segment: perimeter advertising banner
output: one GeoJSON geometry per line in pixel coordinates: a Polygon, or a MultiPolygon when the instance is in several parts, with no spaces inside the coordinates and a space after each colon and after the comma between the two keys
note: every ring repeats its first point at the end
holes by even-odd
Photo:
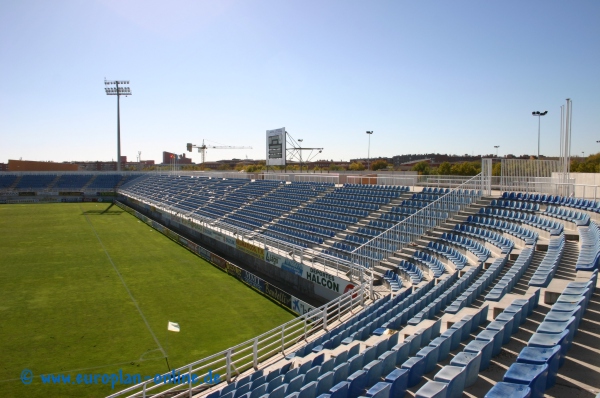
{"type": "Polygon", "coordinates": [[[322,296],[328,298],[334,298],[353,288],[354,284],[342,278],[327,273],[323,271],[300,263],[267,250],[266,249],[264,258],[266,262],[288,272],[298,275],[313,282],[316,286],[315,291],[322,296]]]}
{"type": "Polygon", "coordinates": [[[285,129],[283,126],[282,128],[271,130],[266,130],[266,162],[267,166],[286,166],[286,134],[285,129]]]}
{"type": "Polygon", "coordinates": [[[293,296],[291,296],[291,306],[290,308],[295,312],[300,315],[303,315],[311,311],[316,308],[309,304],[293,296]]]}
{"type": "Polygon", "coordinates": [[[209,261],[211,260],[211,252],[200,246],[197,246],[197,252],[200,256],[209,261]]]}
{"type": "Polygon", "coordinates": [[[292,296],[288,293],[269,283],[263,280],[257,276],[226,261],[226,268],[227,273],[249,285],[289,308],[292,308],[292,296]]]}
{"type": "Polygon", "coordinates": [[[261,259],[261,260],[265,258],[265,251],[263,248],[259,247],[247,242],[237,239],[235,242],[237,249],[245,253],[255,257],[261,259]]]}
{"type": "Polygon", "coordinates": [[[211,252],[210,255],[210,261],[221,268],[225,270],[227,270],[227,261],[224,259],[211,252]]]}
{"type": "Polygon", "coordinates": [[[162,233],[164,233],[165,228],[160,224],[154,221],[152,221],[152,227],[158,231],[162,233]]]}
{"type": "MultiPolygon", "coordinates": [[[[212,231],[208,233],[205,234],[209,236],[216,240],[226,244],[234,248],[236,248],[236,242],[235,238],[232,237],[221,233],[216,231],[212,231]]],[[[209,231],[209,229],[205,227],[204,232],[209,231]]]]}

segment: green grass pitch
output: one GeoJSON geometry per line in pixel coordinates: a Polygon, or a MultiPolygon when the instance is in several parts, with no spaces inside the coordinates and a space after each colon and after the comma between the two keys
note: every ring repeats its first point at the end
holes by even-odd
{"type": "Polygon", "coordinates": [[[178,367],[247,340],[294,318],[292,314],[115,206],[103,203],[0,205],[0,395],[36,397],[99,397],[108,395],[124,387],[111,388],[104,384],[58,385],[43,384],[39,375],[49,373],[88,374],[116,373],[120,368],[126,374],[154,375],[168,370],[158,345],[168,352],[171,368],[178,367]],[[24,385],[19,377],[23,369],[30,369],[35,377],[30,385],[24,385]],[[167,321],[179,322],[181,333],[167,332],[167,321]]]}

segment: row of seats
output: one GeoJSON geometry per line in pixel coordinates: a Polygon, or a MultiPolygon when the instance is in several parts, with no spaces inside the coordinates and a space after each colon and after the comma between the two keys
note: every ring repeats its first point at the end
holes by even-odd
{"type": "Polygon", "coordinates": [[[532,248],[524,248],[513,265],[509,270],[486,296],[485,299],[491,301],[500,301],[504,295],[510,292],[522,277],[525,272],[531,263],[534,251],[532,248]]]}
{"type": "Polygon", "coordinates": [[[565,363],[566,355],[570,348],[582,317],[589,302],[597,281],[597,271],[595,271],[588,282],[570,282],[546,315],[534,334],[530,338],[526,346],[519,353],[515,361],[505,373],[502,382],[495,385],[485,397],[500,397],[509,396],[517,398],[530,397],[534,398],[543,397],[547,389],[552,387],[556,382],[558,371],[565,363]]]}
{"type": "MultiPolygon", "coordinates": [[[[288,235],[284,232],[280,233],[275,233],[269,230],[263,232],[264,235],[283,241],[296,245],[301,247],[308,248],[308,244],[302,240],[298,239],[296,239],[288,235]]],[[[276,231],[274,232],[278,232],[280,231],[276,231]]]]}
{"type": "Polygon", "coordinates": [[[0,175],[0,189],[6,189],[11,187],[15,182],[17,178],[17,175],[0,175]]]}
{"type": "Polygon", "coordinates": [[[272,221],[276,216],[271,213],[267,212],[258,212],[253,210],[249,210],[245,208],[241,210],[239,210],[234,214],[238,214],[252,218],[254,218],[262,221],[263,222],[268,223],[272,221]]]}
{"type": "Polygon", "coordinates": [[[392,208],[391,212],[400,213],[406,214],[404,209],[412,211],[408,214],[413,214],[419,209],[429,205],[429,203],[424,201],[408,199],[409,200],[403,200],[400,205],[401,206],[393,207],[392,208]],[[414,209],[406,209],[407,207],[410,208],[416,208],[414,209]]]}
{"type": "Polygon", "coordinates": [[[382,229],[386,230],[393,227],[396,224],[377,220],[371,220],[368,225],[369,227],[373,227],[382,229]]]}
{"type": "Polygon", "coordinates": [[[237,214],[231,214],[226,217],[223,221],[226,222],[231,219],[250,225],[257,228],[260,228],[263,224],[262,222],[248,217],[244,217],[243,215],[239,214],[235,213],[237,214]]]}
{"type": "Polygon", "coordinates": [[[455,249],[441,244],[442,243],[430,241],[427,245],[427,249],[428,249],[449,259],[455,266],[457,270],[461,270],[468,265],[468,261],[466,257],[455,249]]]}
{"type": "MultiPolygon", "coordinates": [[[[492,283],[502,271],[507,262],[507,257],[503,256],[494,260],[487,270],[480,276],[473,283],[467,290],[458,297],[446,308],[445,312],[449,314],[456,314],[462,309],[472,304],[492,283]]],[[[482,263],[478,266],[482,268],[482,263]]]]}
{"type": "Polygon", "coordinates": [[[354,184],[344,184],[343,187],[348,188],[352,188],[363,189],[367,186],[369,190],[376,191],[390,191],[409,192],[409,186],[392,186],[386,185],[354,184]]]}
{"type": "Polygon", "coordinates": [[[513,223],[490,217],[472,216],[468,216],[467,223],[475,224],[502,231],[518,238],[524,241],[526,245],[535,245],[539,237],[539,234],[529,229],[513,223]]]}
{"type": "Polygon", "coordinates": [[[403,287],[403,284],[401,280],[398,275],[391,270],[387,270],[383,276],[383,278],[387,283],[390,287],[391,291],[395,293],[403,287]]]}
{"type": "Polygon", "coordinates": [[[355,202],[354,199],[348,199],[342,200],[336,199],[320,198],[315,201],[315,203],[333,206],[338,206],[345,207],[353,209],[358,209],[370,211],[374,211],[379,210],[379,205],[371,203],[361,202],[355,202]]]}
{"type": "Polygon", "coordinates": [[[346,207],[335,206],[329,205],[322,205],[316,202],[310,204],[306,206],[306,209],[314,209],[318,211],[333,213],[338,213],[354,217],[358,217],[363,218],[368,216],[369,212],[365,210],[346,207]]]}
{"type": "Polygon", "coordinates": [[[463,237],[449,233],[443,233],[440,240],[462,247],[477,256],[480,261],[483,262],[487,260],[491,254],[490,251],[478,242],[476,242],[468,238],[463,237]]]}
{"type": "Polygon", "coordinates": [[[558,235],[564,231],[564,225],[557,221],[552,221],[533,214],[510,210],[506,210],[495,208],[491,208],[482,208],[478,211],[480,215],[503,218],[520,222],[527,224],[546,231],[550,233],[550,235],[558,235]]]}
{"type": "MultiPolygon", "coordinates": [[[[469,338],[470,334],[476,331],[486,319],[488,308],[486,305],[473,314],[466,315],[439,336],[435,337],[428,345],[406,361],[401,367],[409,371],[407,382],[408,387],[412,387],[420,383],[424,375],[435,370],[437,363],[447,359],[451,351],[456,349],[461,342],[469,338]]],[[[481,356],[466,349],[452,357],[450,363],[437,372],[433,381],[429,381],[417,391],[415,397],[461,397],[464,388],[470,386],[476,381],[481,363],[481,356]]]]}
{"type": "Polygon", "coordinates": [[[73,189],[81,189],[92,179],[93,175],[86,175],[66,174],[60,176],[56,183],[55,182],[54,188],[73,189]]]}
{"type": "Polygon", "coordinates": [[[512,250],[514,246],[514,242],[494,232],[484,229],[466,224],[456,224],[454,228],[454,232],[460,233],[477,238],[482,239],[501,249],[501,254],[509,254],[512,250]]]}
{"type": "Polygon", "coordinates": [[[315,236],[311,234],[306,233],[294,230],[294,229],[286,227],[276,224],[277,225],[272,225],[268,227],[268,229],[282,234],[286,234],[299,239],[305,241],[318,244],[323,244],[323,238],[315,236]]]}
{"type": "Polygon", "coordinates": [[[302,222],[315,224],[319,225],[333,229],[340,230],[347,230],[347,225],[343,223],[332,221],[324,220],[320,218],[310,217],[302,215],[297,213],[298,214],[292,214],[288,216],[288,219],[297,220],[302,222]]]}
{"type": "MultiPolygon", "coordinates": [[[[425,309],[440,307],[442,300],[437,299],[456,282],[457,275],[456,273],[442,280],[436,285],[433,280],[416,290],[419,294],[413,294],[404,299],[394,307],[387,308],[385,312],[375,319],[361,331],[360,329],[354,334],[350,334],[347,339],[342,340],[342,344],[349,344],[357,340],[366,340],[372,335],[389,335],[389,330],[399,330],[404,326],[408,324],[408,320],[412,318],[425,309]]],[[[437,329],[437,333],[439,333],[440,322],[436,322],[437,324],[430,325],[427,331],[423,331],[429,336],[437,329]]],[[[420,341],[412,341],[414,351],[418,350],[420,341]]],[[[409,341],[413,337],[405,338],[405,343],[409,341]]]]}
{"type": "MultiPolygon", "coordinates": [[[[518,331],[520,326],[533,311],[538,302],[537,296],[532,295],[530,299],[516,299],[503,312],[472,340],[466,345],[464,349],[453,357],[448,365],[444,366],[433,378],[417,391],[415,397],[461,397],[465,388],[474,384],[477,380],[479,373],[490,366],[491,358],[496,356],[501,352],[501,347],[509,342],[512,334],[518,331]]],[[[453,350],[459,347],[460,342],[468,339],[471,334],[476,332],[481,324],[484,311],[487,318],[487,306],[479,311],[479,324],[475,321],[476,317],[472,316],[466,316],[443,333],[447,339],[451,339],[449,350],[453,350]]],[[[448,355],[445,351],[439,350],[437,361],[445,360],[448,355]]],[[[509,394],[502,397],[514,397],[514,394],[509,394]]]]}
{"type": "Polygon", "coordinates": [[[37,189],[48,188],[51,183],[56,179],[57,175],[23,175],[17,184],[16,189],[37,189]]]}
{"type": "Polygon", "coordinates": [[[419,201],[432,202],[438,199],[439,199],[440,195],[434,194],[420,193],[416,193],[412,195],[411,200],[415,201],[419,201]]]}
{"type": "Polygon", "coordinates": [[[281,225],[289,226],[289,227],[301,230],[311,232],[311,233],[327,237],[331,237],[335,236],[335,232],[331,230],[319,227],[313,226],[312,225],[293,221],[288,219],[280,220],[278,224],[281,225]]]}
{"type": "Polygon", "coordinates": [[[413,254],[413,258],[419,261],[429,268],[433,273],[434,278],[439,278],[446,272],[447,272],[443,264],[436,258],[427,253],[421,251],[417,251],[413,254]]]}
{"type": "Polygon", "coordinates": [[[484,265],[480,264],[477,266],[471,267],[450,287],[433,300],[433,301],[419,312],[409,319],[407,323],[410,325],[417,325],[424,320],[429,319],[434,319],[442,310],[447,312],[451,304],[467,293],[469,292],[469,287],[474,280],[481,271],[484,265]]]}
{"type": "Polygon", "coordinates": [[[433,194],[442,195],[450,192],[450,188],[426,187],[424,189],[423,187],[422,193],[429,194],[433,194]]]}
{"type": "Polygon", "coordinates": [[[579,227],[580,243],[580,250],[578,259],[576,265],[576,270],[589,271],[597,270],[600,260],[600,230],[597,224],[592,221],[588,227],[579,227]]]}
{"type": "Polygon", "coordinates": [[[339,253],[335,251],[324,249],[321,252],[328,255],[333,256],[335,257],[349,262],[352,261],[351,257],[347,255],[339,253]]]}
{"type": "Polygon", "coordinates": [[[549,205],[544,212],[544,214],[553,217],[563,220],[571,222],[579,226],[584,226],[589,224],[590,220],[590,216],[582,212],[577,211],[549,205]]]}
{"type": "Polygon", "coordinates": [[[347,235],[345,238],[347,241],[360,245],[367,243],[370,239],[363,237],[352,235],[347,235]]]}
{"type": "Polygon", "coordinates": [[[547,287],[554,276],[556,270],[562,259],[565,245],[565,234],[560,234],[559,236],[549,240],[548,247],[544,258],[532,276],[529,282],[529,286],[547,287]]]}
{"type": "Polygon", "coordinates": [[[395,214],[388,213],[384,213],[380,215],[380,219],[387,221],[392,221],[390,222],[398,223],[402,221],[407,218],[407,216],[395,214]]]}
{"type": "Polygon", "coordinates": [[[600,214],[600,201],[590,200],[581,198],[569,197],[565,197],[558,195],[531,194],[525,193],[507,192],[503,192],[502,197],[504,199],[525,201],[534,202],[563,206],[572,207],[595,212],[600,214]]]}
{"type": "Polygon", "coordinates": [[[374,320],[404,302],[406,298],[414,296],[412,300],[422,296],[431,286],[427,285],[413,291],[407,289],[403,292],[399,293],[393,298],[389,295],[385,296],[353,317],[345,323],[335,328],[321,338],[309,343],[292,353],[287,355],[285,359],[291,359],[297,357],[303,357],[314,351],[318,352],[323,349],[332,349],[337,347],[349,336],[353,336],[351,340],[344,344],[348,344],[354,339],[356,332],[363,329],[366,325],[370,325],[374,320]]]}
{"type": "Polygon", "coordinates": [[[334,190],[336,191],[333,192],[345,194],[361,195],[374,197],[395,198],[400,196],[402,191],[398,190],[379,190],[361,189],[357,189],[345,187],[334,190]]]}
{"type": "Polygon", "coordinates": [[[413,285],[420,283],[424,278],[422,270],[414,264],[410,262],[405,260],[401,260],[398,265],[397,270],[407,273],[413,285]]]}
{"type": "Polygon", "coordinates": [[[357,231],[358,234],[367,236],[372,238],[377,236],[381,234],[381,231],[369,228],[364,227],[360,227],[357,231]]]}
{"type": "Polygon", "coordinates": [[[498,200],[491,200],[490,207],[508,208],[516,210],[529,211],[539,211],[540,207],[538,203],[527,202],[521,201],[507,200],[498,200]]]}
{"type": "Polygon", "coordinates": [[[358,218],[353,216],[343,215],[326,211],[313,210],[307,207],[308,208],[302,208],[298,209],[297,214],[305,214],[311,216],[315,218],[320,218],[337,221],[348,224],[353,224],[358,222],[358,218]]]}

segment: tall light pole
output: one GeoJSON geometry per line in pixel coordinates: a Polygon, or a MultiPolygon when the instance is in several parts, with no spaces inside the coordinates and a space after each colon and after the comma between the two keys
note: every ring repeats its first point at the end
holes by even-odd
{"type": "Polygon", "coordinates": [[[534,116],[538,116],[538,148],[537,155],[538,161],[540,158],[540,124],[541,116],[545,116],[548,112],[548,111],[541,112],[539,111],[536,111],[532,112],[533,117],[534,116]]]}
{"type": "Polygon", "coordinates": [[[105,90],[107,95],[117,95],[117,171],[121,171],[121,161],[120,138],[120,96],[123,95],[127,96],[132,94],[129,86],[129,81],[122,80],[108,81],[105,78],[105,90]]]}
{"type": "Polygon", "coordinates": [[[498,149],[500,146],[499,145],[495,145],[494,147],[496,150],[496,157],[498,157],[498,149]]]}
{"type": "Polygon", "coordinates": [[[300,144],[300,150],[299,154],[300,158],[300,173],[302,173],[302,155],[301,144],[303,141],[303,139],[298,139],[298,141],[300,144]]]}
{"type": "Polygon", "coordinates": [[[370,170],[370,137],[373,133],[373,131],[366,131],[366,135],[367,133],[369,137],[368,142],[368,155],[367,170],[370,170]]]}

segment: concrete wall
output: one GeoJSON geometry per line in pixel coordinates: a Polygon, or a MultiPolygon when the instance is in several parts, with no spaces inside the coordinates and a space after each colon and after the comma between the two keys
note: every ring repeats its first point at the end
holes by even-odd
{"type": "MultiPolygon", "coordinates": [[[[575,192],[574,196],[579,198],[583,198],[600,200],[600,173],[570,173],[569,176],[570,178],[575,180],[575,192]]],[[[558,179],[560,173],[552,173],[552,178],[558,179]]]]}

